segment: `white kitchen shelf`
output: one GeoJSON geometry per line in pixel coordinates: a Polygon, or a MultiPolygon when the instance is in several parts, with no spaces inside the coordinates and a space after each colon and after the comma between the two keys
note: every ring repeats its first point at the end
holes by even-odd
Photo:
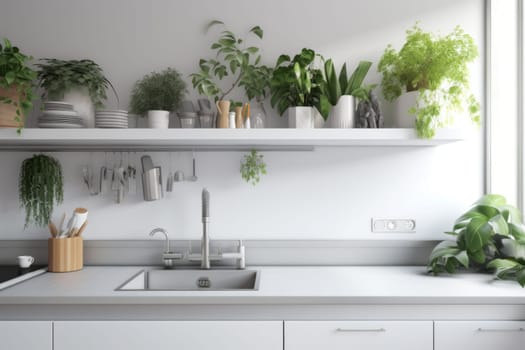
{"type": "Polygon", "coordinates": [[[243,151],[254,148],[260,150],[295,150],[306,151],[321,147],[374,146],[435,146],[465,139],[465,133],[460,130],[449,129],[439,131],[434,139],[428,140],[418,138],[414,129],[401,129],[385,128],[383,129],[168,129],[164,130],[154,129],[24,129],[19,136],[14,129],[0,129],[0,151],[126,151],[130,150],[139,151],[198,150],[208,151],[237,150],[243,151]]]}

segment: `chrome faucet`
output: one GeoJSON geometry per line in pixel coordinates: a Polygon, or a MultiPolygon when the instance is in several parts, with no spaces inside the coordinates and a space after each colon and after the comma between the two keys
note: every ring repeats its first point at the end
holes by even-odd
{"type": "Polygon", "coordinates": [[[180,260],[183,258],[183,254],[177,253],[172,252],[170,248],[170,242],[168,234],[166,230],[161,228],[155,228],[148,234],[152,237],[157,233],[162,233],[165,237],[165,250],[162,255],[162,259],[164,266],[169,268],[173,267],[175,259],[176,260],[180,260]]]}
{"type": "Polygon", "coordinates": [[[210,203],[210,193],[205,187],[202,192],[202,215],[203,233],[201,241],[201,269],[210,269],[210,246],[208,230],[210,211],[209,207],[210,203]]]}

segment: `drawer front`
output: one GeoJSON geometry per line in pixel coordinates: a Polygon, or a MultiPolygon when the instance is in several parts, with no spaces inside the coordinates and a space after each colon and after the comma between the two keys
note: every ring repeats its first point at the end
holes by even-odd
{"type": "Polygon", "coordinates": [[[340,350],[388,350],[392,349],[415,350],[433,350],[433,322],[429,321],[292,321],[285,323],[285,350],[317,350],[321,349],[340,350]]]}
{"type": "Polygon", "coordinates": [[[237,350],[282,350],[283,325],[281,321],[272,322],[268,321],[146,321],[113,321],[67,322],[54,322],[54,350],[114,350],[118,349],[133,350],[171,349],[190,350],[216,350],[220,349],[237,350]]]}
{"type": "Polygon", "coordinates": [[[463,350],[467,349],[486,350],[516,350],[525,348],[525,322],[509,321],[435,321],[435,350],[463,350]]]}
{"type": "Polygon", "coordinates": [[[0,349],[13,350],[52,350],[52,322],[48,321],[0,321],[0,349]]]}

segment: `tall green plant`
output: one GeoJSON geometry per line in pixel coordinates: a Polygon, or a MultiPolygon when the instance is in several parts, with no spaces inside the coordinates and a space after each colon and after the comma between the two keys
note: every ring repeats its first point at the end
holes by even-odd
{"type": "Polygon", "coordinates": [[[0,45],[0,88],[7,89],[14,88],[19,95],[19,100],[14,100],[6,96],[0,96],[0,103],[15,106],[15,113],[12,117],[20,126],[17,133],[20,133],[23,122],[24,115],[31,109],[32,105],[34,80],[36,79],[36,72],[27,65],[33,57],[22,54],[18,47],[12,45],[8,39],[4,37],[3,45],[0,45]]]}
{"type": "Polygon", "coordinates": [[[416,128],[419,136],[425,138],[432,138],[435,134],[436,129],[449,125],[457,113],[465,112],[475,124],[480,124],[480,106],[474,95],[470,92],[468,64],[472,62],[478,55],[478,50],[472,37],[466,33],[458,26],[449,34],[445,36],[437,36],[431,33],[425,32],[417,24],[407,32],[406,42],[398,53],[391,45],[387,47],[378,65],[378,71],[382,73],[382,90],[386,100],[393,101],[405,92],[420,91],[415,105],[407,112],[416,117],[416,128]]]}
{"type": "Polygon", "coordinates": [[[19,198],[22,206],[25,210],[26,214],[25,219],[25,227],[34,224],[40,227],[44,227],[48,225],[50,219],[55,205],[63,201],[63,179],[61,165],[57,160],[51,157],[39,154],[24,160],[22,164],[19,179],[19,198]]]}
{"type": "Polygon", "coordinates": [[[46,59],[39,60],[45,63],[40,63],[35,66],[39,67],[38,76],[39,86],[43,88],[44,92],[41,98],[62,99],[65,93],[74,88],[85,88],[87,89],[93,103],[97,107],[102,107],[104,102],[107,98],[106,91],[110,86],[117,99],[117,104],[119,104],[119,98],[117,93],[110,81],[105,77],[102,68],[96,63],[90,59],[74,60],[46,59]]]}
{"type": "Polygon", "coordinates": [[[325,83],[325,79],[322,71],[314,66],[314,61],[318,55],[312,49],[303,48],[301,52],[292,59],[287,55],[280,55],[275,66],[271,80],[270,90],[272,95],[271,102],[272,107],[276,108],[281,116],[290,107],[306,106],[311,107],[316,107],[323,117],[326,119],[330,110],[330,104],[327,97],[323,93],[322,88],[325,83]]]}
{"type": "Polygon", "coordinates": [[[158,110],[175,111],[179,109],[187,91],[186,84],[183,80],[181,75],[176,69],[168,68],[160,72],[153,72],[145,76],[140,80],[136,82],[133,88],[131,96],[130,109],[132,113],[139,115],[143,115],[149,110],[158,110]]]}
{"type": "MultiPolygon", "coordinates": [[[[261,64],[261,59],[260,48],[253,46],[245,47],[245,39],[236,36],[232,31],[225,29],[220,35],[217,41],[212,44],[211,48],[216,54],[215,58],[209,59],[200,59],[199,64],[200,72],[190,74],[193,86],[201,94],[212,98],[215,100],[223,100],[237,87],[243,87],[249,100],[256,98],[259,102],[265,99],[269,86],[269,82],[271,74],[271,69],[261,64]],[[230,77],[232,81],[231,86],[224,91],[220,86],[220,82],[226,77],[230,77]]],[[[255,26],[249,30],[249,33],[254,35],[261,40],[264,33],[262,28],[255,26]]],[[[223,22],[215,20],[208,25],[208,30],[216,25],[224,26],[223,22]]]]}
{"type": "Polygon", "coordinates": [[[332,106],[336,105],[342,95],[350,95],[368,101],[370,89],[374,89],[375,85],[367,85],[363,86],[363,82],[373,62],[365,61],[361,61],[356,68],[349,79],[348,77],[346,63],[344,63],[338,76],[331,58],[324,63],[325,82],[322,86],[323,94],[325,95],[332,106]]]}
{"type": "Polygon", "coordinates": [[[429,259],[428,271],[436,275],[444,272],[453,273],[459,268],[473,268],[484,271],[495,271],[496,278],[516,280],[521,286],[525,286],[525,228],[520,211],[516,208],[507,204],[505,198],[500,195],[490,194],[482,197],[464,214],[456,220],[452,232],[445,232],[454,237],[454,241],[443,241],[434,248],[429,259]]]}

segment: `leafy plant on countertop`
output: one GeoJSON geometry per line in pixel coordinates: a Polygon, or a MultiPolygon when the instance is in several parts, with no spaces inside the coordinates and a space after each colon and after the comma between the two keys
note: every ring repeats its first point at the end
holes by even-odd
{"type": "Polygon", "coordinates": [[[263,159],[263,155],[259,154],[256,150],[251,150],[250,155],[245,155],[241,162],[240,173],[241,171],[241,176],[246,182],[250,183],[255,186],[259,183],[261,175],[267,175],[266,165],[263,159]]]}
{"type": "Polygon", "coordinates": [[[368,101],[370,91],[377,85],[363,85],[363,82],[373,62],[365,61],[361,61],[356,68],[350,77],[348,78],[346,62],[342,67],[338,76],[331,58],[324,63],[325,82],[322,85],[322,91],[332,106],[335,106],[338,102],[341,96],[346,95],[350,95],[360,99],[368,101]]]}
{"type": "Polygon", "coordinates": [[[452,231],[446,233],[455,237],[455,241],[443,241],[436,246],[431,254],[428,265],[428,271],[436,275],[444,272],[453,273],[460,268],[473,268],[483,271],[494,271],[496,278],[515,280],[523,287],[525,283],[525,230],[520,211],[516,208],[507,204],[505,198],[500,195],[490,194],[484,196],[475,203],[472,208],[456,220],[452,231]]]}
{"type": "Polygon", "coordinates": [[[40,227],[44,227],[48,225],[50,219],[55,205],[63,202],[63,179],[61,166],[57,159],[44,155],[40,154],[24,160],[22,164],[19,176],[19,198],[22,206],[25,210],[26,214],[25,221],[25,227],[34,224],[40,227]]]}
{"type": "Polygon", "coordinates": [[[448,125],[452,122],[454,114],[466,112],[473,123],[479,125],[480,121],[480,106],[474,95],[470,93],[468,64],[478,56],[478,49],[472,37],[466,33],[458,26],[449,34],[445,36],[437,36],[431,33],[425,32],[416,24],[413,28],[407,31],[406,42],[398,53],[391,45],[387,47],[378,65],[378,71],[382,73],[382,88],[384,96],[390,102],[407,92],[419,91],[415,106],[406,112],[416,117],[416,128],[419,136],[425,138],[432,138],[435,134],[436,129],[448,125]]]}
{"type": "Polygon", "coordinates": [[[185,95],[187,91],[186,84],[183,80],[181,75],[176,69],[168,68],[160,72],[153,72],[145,76],[140,80],[136,82],[133,88],[131,96],[130,109],[132,113],[139,115],[143,115],[150,110],[155,110],[176,111],[180,108],[185,95]]]}
{"type": "Polygon", "coordinates": [[[316,108],[326,121],[331,107],[327,97],[323,93],[322,88],[325,83],[323,72],[319,69],[315,67],[314,61],[318,55],[312,49],[303,48],[301,52],[292,59],[287,55],[281,55],[278,59],[272,75],[270,90],[271,90],[271,103],[272,107],[276,107],[280,115],[283,115],[286,110],[290,107],[298,107],[303,106],[316,108]]]}
{"type": "Polygon", "coordinates": [[[119,98],[117,93],[110,81],[105,77],[102,69],[98,64],[93,61],[88,59],[76,60],[70,60],[50,59],[46,58],[39,61],[45,62],[35,65],[39,68],[38,75],[39,86],[46,90],[42,96],[43,99],[56,99],[61,100],[65,93],[75,88],[86,88],[93,103],[97,107],[102,107],[104,102],[107,98],[106,92],[109,86],[112,89],[117,99],[117,104],[119,104],[119,98]]]}
{"type": "Polygon", "coordinates": [[[3,45],[0,45],[0,89],[4,90],[15,89],[19,97],[17,100],[9,96],[9,94],[0,94],[0,104],[11,105],[15,107],[12,119],[19,127],[17,131],[19,135],[24,124],[24,115],[32,108],[33,90],[33,82],[36,78],[36,72],[28,66],[28,62],[33,58],[23,54],[18,47],[12,45],[8,39],[4,37],[3,45]]]}
{"type": "MultiPolygon", "coordinates": [[[[243,87],[249,100],[255,98],[259,103],[265,98],[268,90],[271,74],[271,69],[266,66],[260,64],[261,60],[260,49],[254,46],[244,47],[245,39],[239,37],[227,29],[222,31],[218,40],[211,45],[211,49],[216,52],[216,57],[208,60],[200,59],[199,64],[200,71],[191,75],[193,87],[201,94],[212,98],[216,101],[223,100],[237,87],[243,87]],[[218,83],[226,77],[232,78],[232,84],[228,89],[223,90],[218,83]]],[[[258,25],[248,31],[252,34],[262,40],[264,32],[258,25]]],[[[219,25],[225,26],[223,22],[215,20],[208,24],[208,30],[213,27],[219,25]]]]}

